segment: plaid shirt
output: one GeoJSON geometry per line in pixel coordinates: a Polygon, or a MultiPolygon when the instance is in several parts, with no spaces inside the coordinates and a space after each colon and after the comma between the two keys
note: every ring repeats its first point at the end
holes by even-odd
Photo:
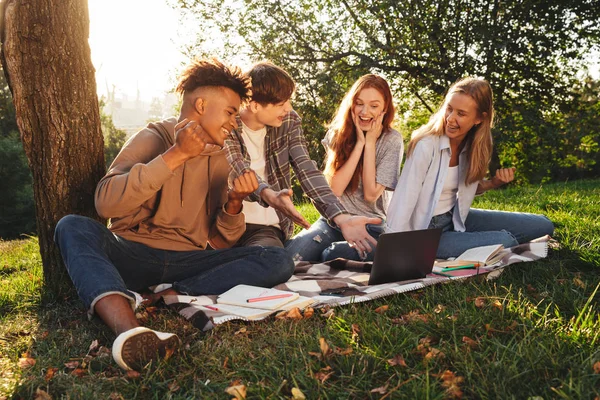
{"type": "MultiPolygon", "coordinates": [[[[279,127],[266,126],[267,133],[265,139],[265,165],[266,182],[258,176],[259,188],[246,200],[255,201],[265,207],[269,206],[260,198],[261,191],[268,187],[275,191],[291,188],[290,164],[299,181],[303,191],[312,201],[319,213],[329,220],[339,214],[348,212],[337,197],[332,191],[324,176],[314,161],[310,159],[301,125],[301,119],[295,111],[291,111],[283,118],[283,124],[279,127]]],[[[241,135],[242,131],[241,117],[237,116],[238,128],[232,131],[226,142],[226,156],[232,167],[232,173],[235,178],[250,169],[251,160],[241,135]]],[[[293,222],[286,216],[276,210],[282,230],[289,239],[293,233],[293,222]]]]}

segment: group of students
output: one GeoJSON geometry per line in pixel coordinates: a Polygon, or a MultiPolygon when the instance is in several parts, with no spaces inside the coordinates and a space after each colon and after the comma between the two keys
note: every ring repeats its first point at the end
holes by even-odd
{"type": "Polygon", "coordinates": [[[151,360],[167,355],[181,345],[178,336],[141,327],[134,314],[137,293],[159,284],[171,284],[162,292],[144,294],[144,300],[150,303],[167,294],[219,294],[238,284],[272,287],[291,278],[295,260],[324,261],[340,257],[357,260],[371,260],[380,233],[440,227],[444,228],[438,252],[440,259],[455,256],[469,248],[497,242],[509,247],[553,232],[553,224],[542,215],[470,209],[474,196],[512,181],[514,169],[499,169],[491,180],[484,180],[492,152],[491,130],[493,118],[492,89],[484,79],[465,78],[452,86],[439,110],[411,138],[404,167],[399,173],[404,152],[402,136],[391,127],[395,112],[389,84],[380,76],[369,74],[358,79],[342,100],[322,142],[328,151],[324,172],[310,159],[299,116],[293,111],[290,101],[296,86],[287,72],[268,61],[255,64],[247,73],[214,60],[196,60],[182,73],[176,90],[182,95],[181,115],[148,125],[128,140],[98,185],[94,199],[99,216],[110,219],[109,227],[89,218],[69,214],[56,224],[55,239],[71,279],[90,316],[97,314],[117,335],[112,348],[114,360],[124,369],[140,369],[151,360]],[[303,190],[322,216],[311,226],[293,205],[291,186],[292,169],[303,190]],[[293,237],[294,223],[306,229],[293,237]]]}

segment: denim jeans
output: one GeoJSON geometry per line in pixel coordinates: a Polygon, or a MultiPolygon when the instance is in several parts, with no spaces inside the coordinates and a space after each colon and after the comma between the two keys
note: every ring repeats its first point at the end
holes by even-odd
{"type": "Polygon", "coordinates": [[[481,246],[496,244],[502,244],[506,248],[538,238],[545,235],[552,235],[554,230],[552,222],[543,215],[526,213],[476,209],[471,208],[465,223],[466,232],[455,232],[452,221],[452,210],[446,213],[435,216],[431,220],[429,228],[442,228],[443,231],[437,253],[437,258],[445,258],[456,257],[468,249],[481,246]]]}
{"type": "Polygon", "coordinates": [[[172,283],[175,290],[183,294],[194,295],[223,293],[237,284],[245,284],[266,287],[271,287],[288,280],[293,273],[294,263],[284,249],[262,246],[215,250],[179,251],[162,250],[124,239],[114,234],[102,224],[89,218],[75,215],[68,215],[60,220],[55,231],[55,241],[60,249],[65,265],[79,295],[88,310],[92,312],[96,301],[109,294],[120,294],[132,300],[134,297],[130,290],[141,291],[151,286],[163,283],[172,283]]]}
{"type": "MultiPolygon", "coordinates": [[[[286,243],[285,247],[287,251],[295,260],[314,261],[326,261],[341,257],[346,259],[358,261],[372,261],[374,256],[375,248],[373,247],[372,251],[361,256],[357,250],[349,245],[345,240],[340,229],[332,226],[321,216],[308,230],[304,230],[292,238],[286,243]]],[[[373,238],[378,239],[379,235],[384,232],[384,224],[378,225],[366,225],[367,231],[373,238]]]]}

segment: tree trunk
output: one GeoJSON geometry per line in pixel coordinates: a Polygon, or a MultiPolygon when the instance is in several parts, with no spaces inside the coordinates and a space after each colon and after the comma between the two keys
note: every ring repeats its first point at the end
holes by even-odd
{"type": "Polygon", "coordinates": [[[0,29],[2,48],[1,56],[4,69],[12,94],[17,116],[17,123],[33,177],[34,197],[36,205],[36,219],[46,287],[57,294],[63,293],[69,281],[59,252],[53,240],[55,225],[65,215],[74,213],[97,219],[93,198],[96,185],[104,173],[103,146],[95,79],[88,41],[89,31],[89,20],[87,0],[5,0],[1,3],[0,16],[3,20],[0,29]]]}

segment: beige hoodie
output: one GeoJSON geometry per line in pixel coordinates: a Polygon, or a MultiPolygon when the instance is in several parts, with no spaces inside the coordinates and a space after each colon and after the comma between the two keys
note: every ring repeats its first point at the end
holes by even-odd
{"type": "Polygon", "coordinates": [[[227,200],[229,166],[224,152],[220,147],[208,145],[203,154],[190,160],[172,172],[162,158],[162,154],[174,144],[174,128],[178,119],[174,117],[151,124],[130,138],[109,168],[108,172],[98,184],[95,195],[95,203],[98,214],[104,218],[110,218],[109,228],[116,234],[128,240],[142,243],[154,248],[169,250],[205,250],[208,242],[215,248],[222,247],[221,242],[231,247],[245,231],[245,223],[243,213],[232,215],[225,212],[223,207],[227,200]]]}

